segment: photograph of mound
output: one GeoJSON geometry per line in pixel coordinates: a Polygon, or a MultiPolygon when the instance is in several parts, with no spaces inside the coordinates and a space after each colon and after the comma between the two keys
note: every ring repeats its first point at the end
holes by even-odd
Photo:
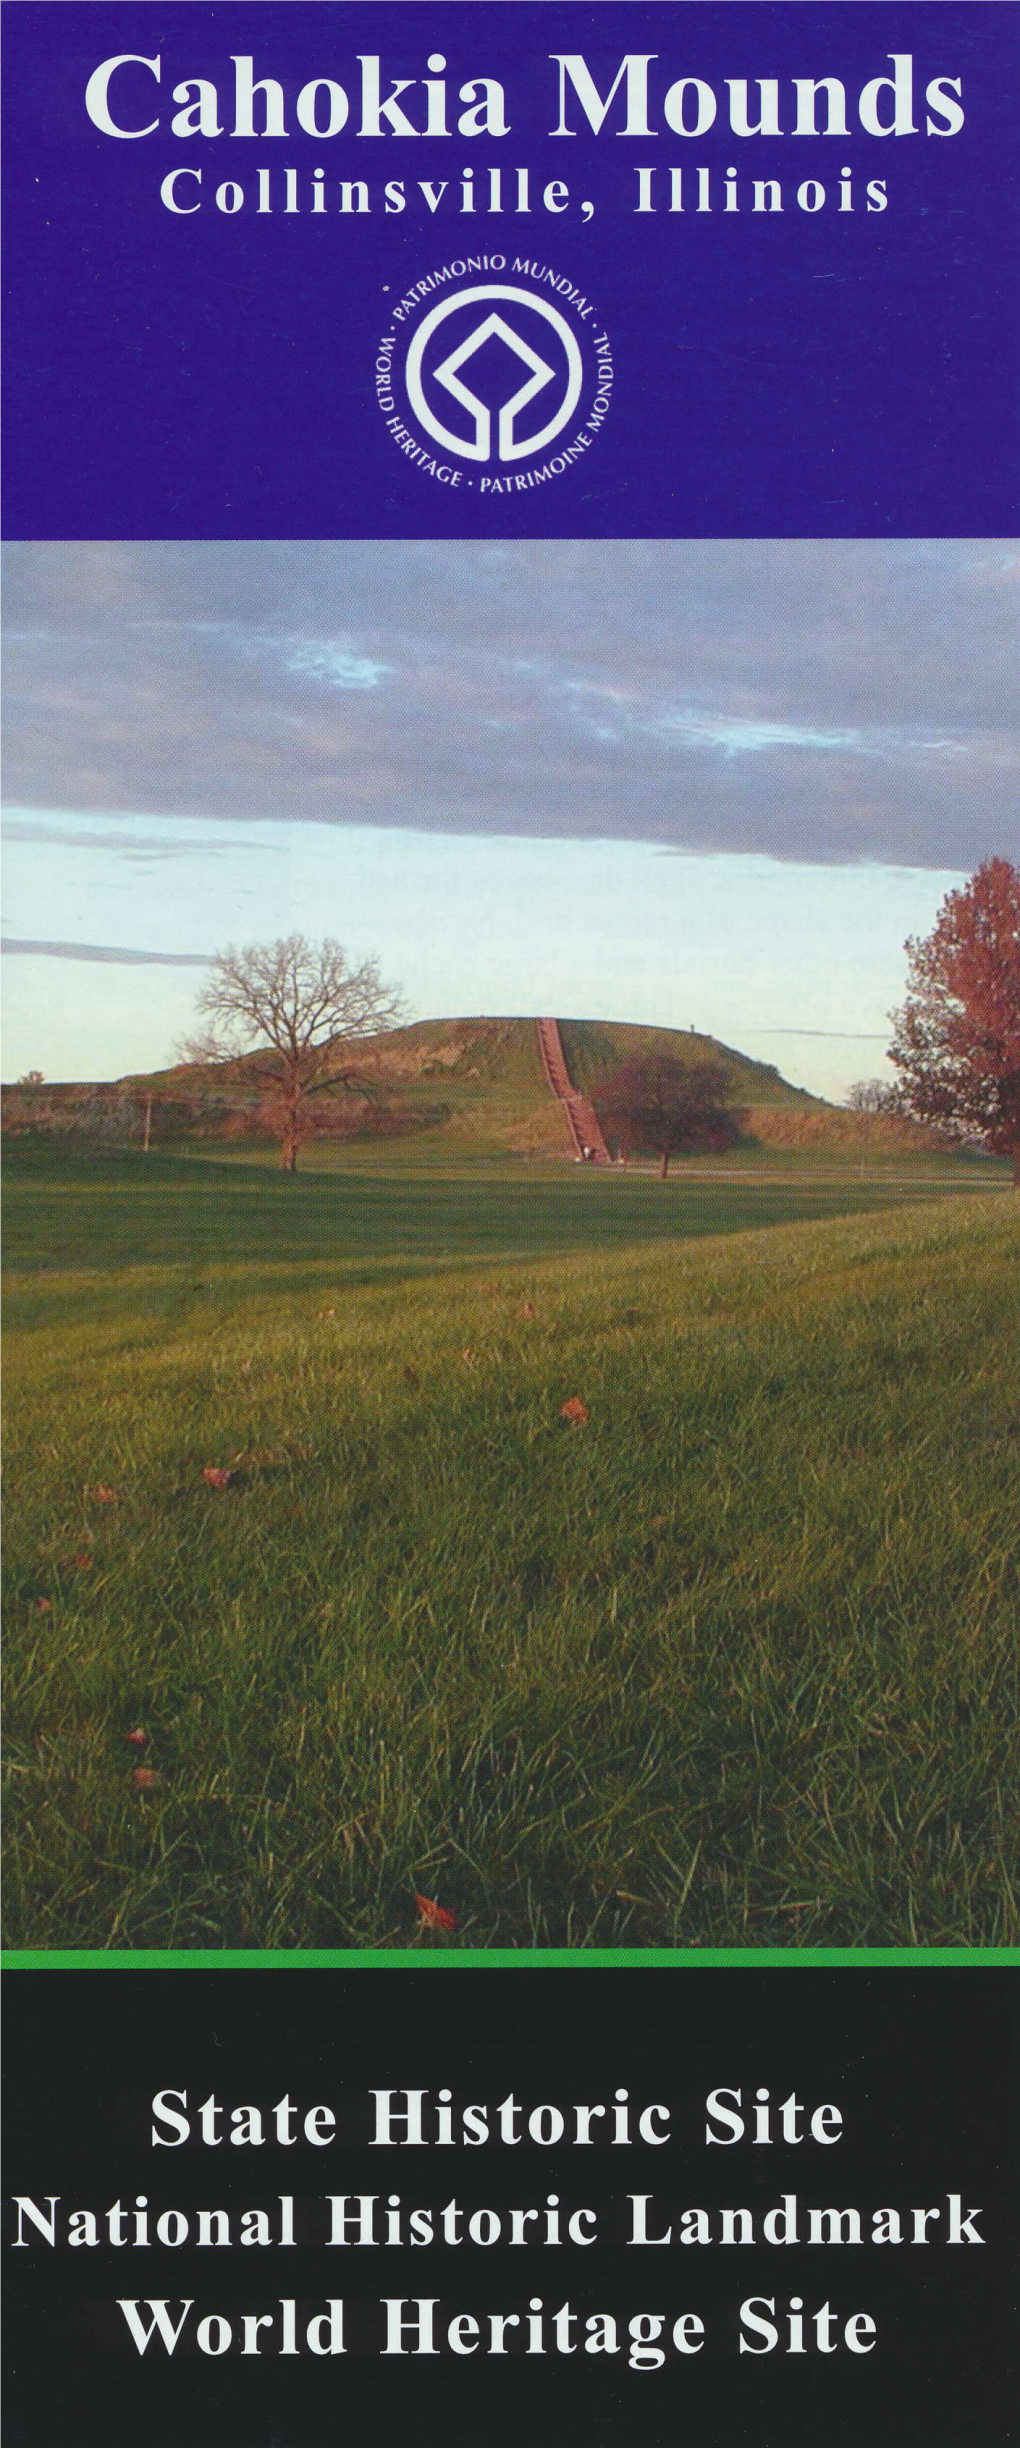
{"type": "Polygon", "coordinates": [[[23,545],[9,550],[7,1262],[7,1942],[24,1947],[968,1946],[1016,1940],[1020,876],[1006,776],[1015,747],[1016,551],[990,543],[597,545],[23,545]]]}

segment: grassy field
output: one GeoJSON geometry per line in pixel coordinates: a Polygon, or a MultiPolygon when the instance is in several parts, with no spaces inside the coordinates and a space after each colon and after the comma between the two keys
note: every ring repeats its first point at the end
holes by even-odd
{"type": "Polygon", "coordinates": [[[54,1946],[403,1944],[416,1935],[416,1890],[457,1914],[454,1944],[1003,1942],[1015,1938],[1020,1417],[1017,1201],[995,1169],[942,1162],[721,1165],[667,1184],[561,1166],[434,1157],[413,1174],[397,1149],[281,1180],[265,1158],[57,1154],[27,1147],[12,1159],[8,1197],[8,1943],[54,1946]]]}

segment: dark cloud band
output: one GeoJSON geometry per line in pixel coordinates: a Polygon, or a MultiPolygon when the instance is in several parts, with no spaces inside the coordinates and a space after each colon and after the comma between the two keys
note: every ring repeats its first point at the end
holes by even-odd
{"type": "Polygon", "coordinates": [[[135,948],[14,938],[4,940],[0,947],[4,957],[23,955],[101,963],[196,968],[207,966],[211,955],[198,953],[171,953],[135,948]]]}

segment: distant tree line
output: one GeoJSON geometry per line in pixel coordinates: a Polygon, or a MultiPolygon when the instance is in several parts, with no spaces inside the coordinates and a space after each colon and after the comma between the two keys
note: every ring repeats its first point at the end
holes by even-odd
{"type": "MultiPolygon", "coordinates": [[[[245,1088],[241,1079],[233,1091],[228,1086],[152,1095],[118,1085],[35,1087],[21,1081],[2,1090],[2,1126],[5,1137],[40,1135],[51,1139],[84,1140],[108,1145],[161,1147],[192,1142],[234,1142],[279,1139],[279,1118],[272,1102],[245,1088]]],[[[407,1107],[373,1086],[371,1094],[334,1098],[313,1114],[312,1127],[302,1132],[302,1145],[311,1137],[333,1140],[393,1137],[440,1125],[451,1116],[448,1102],[407,1107]]]]}

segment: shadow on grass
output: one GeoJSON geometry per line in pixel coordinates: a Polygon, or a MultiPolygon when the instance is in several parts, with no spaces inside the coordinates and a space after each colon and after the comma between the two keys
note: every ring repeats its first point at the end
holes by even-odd
{"type": "Polygon", "coordinates": [[[897,1167],[894,1175],[838,1167],[828,1179],[745,1174],[719,1180],[686,1178],[681,1167],[665,1184],[646,1175],[620,1178],[578,1168],[547,1179],[510,1166],[488,1168],[489,1177],[440,1178],[413,1171],[372,1175],[360,1170],[282,1175],[267,1157],[223,1158],[129,1151],[70,1152],[45,1148],[18,1149],[7,1164],[7,1265],[12,1275],[77,1275],[150,1268],[171,1272],[179,1291],[202,1290],[201,1275],[244,1267],[341,1269],[351,1286],[387,1282],[398,1269],[413,1277],[444,1263],[617,1251],[634,1244],[742,1231],[864,1212],[913,1199],[975,1188],[969,1174],[897,1167]]]}

